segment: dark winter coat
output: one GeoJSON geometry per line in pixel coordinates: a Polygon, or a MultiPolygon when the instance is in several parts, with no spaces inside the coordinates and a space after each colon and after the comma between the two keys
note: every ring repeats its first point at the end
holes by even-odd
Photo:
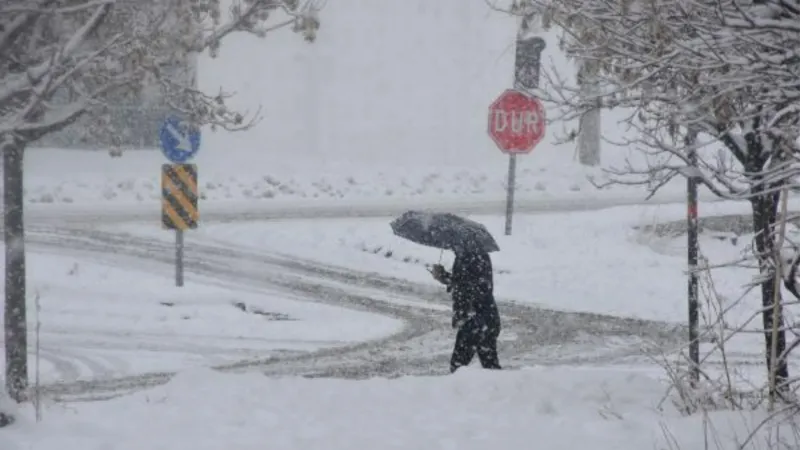
{"type": "Polygon", "coordinates": [[[488,253],[478,252],[466,252],[464,253],[457,253],[448,282],[448,290],[451,294],[453,299],[453,323],[463,323],[467,320],[472,318],[480,324],[486,326],[494,331],[500,331],[500,321],[499,312],[493,294],[493,272],[491,259],[488,253]]]}

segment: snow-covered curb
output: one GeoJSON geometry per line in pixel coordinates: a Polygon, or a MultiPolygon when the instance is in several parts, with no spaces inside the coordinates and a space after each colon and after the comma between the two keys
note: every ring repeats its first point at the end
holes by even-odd
{"type": "MultiPolygon", "coordinates": [[[[199,191],[201,200],[217,201],[240,200],[260,201],[281,200],[405,199],[489,196],[499,198],[505,196],[506,184],[502,177],[488,176],[485,172],[464,170],[447,173],[439,170],[406,174],[377,173],[366,176],[357,173],[309,176],[271,174],[257,175],[205,175],[201,166],[199,172],[199,191]]],[[[81,203],[142,202],[159,201],[161,193],[160,178],[156,167],[151,176],[90,176],[72,179],[59,180],[52,177],[30,177],[26,183],[25,199],[28,203],[59,204],[81,203]]],[[[587,179],[574,174],[567,176],[543,176],[529,172],[522,172],[518,175],[516,191],[520,196],[535,196],[545,198],[572,197],[589,197],[638,193],[643,196],[642,191],[624,187],[615,187],[599,190],[587,179]]]]}
{"type": "MultiPolygon", "coordinates": [[[[337,161],[321,161],[300,157],[279,159],[253,151],[244,151],[227,154],[209,152],[197,156],[198,189],[202,201],[316,201],[413,200],[433,198],[504,198],[507,184],[507,164],[504,157],[492,154],[481,159],[472,160],[464,159],[455,164],[445,162],[396,164],[390,162],[349,162],[346,153],[337,161]]],[[[121,157],[111,157],[103,151],[52,149],[30,149],[26,155],[25,201],[32,204],[76,204],[147,203],[160,201],[161,192],[160,170],[165,158],[156,150],[134,150],[125,152],[121,157]]],[[[608,180],[602,169],[585,167],[556,152],[534,155],[517,163],[516,196],[547,199],[634,196],[644,198],[646,192],[638,186],[615,185],[600,190],[594,185],[608,180]]],[[[682,191],[685,185],[679,180],[666,188],[667,191],[682,191]]]]}
{"type": "MultiPolygon", "coordinates": [[[[275,199],[268,201],[237,200],[219,201],[201,201],[199,206],[201,223],[239,221],[262,221],[296,219],[319,219],[388,217],[398,215],[409,209],[428,209],[470,215],[476,214],[502,216],[505,211],[505,197],[472,196],[468,197],[357,199],[323,200],[293,200],[275,199]]],[[[146,202],[85,202],[68,204],[48,203],[31,203],[26,206],[26,216],[29,224],[66,224],[146,222],[160,225],[161,215],[161,201],[154,200],[146,202]]],[[[665,193],[645,202],[642,195],[629,195],[601,197],[583,197],[545,198],[530,196],[517,197],[515,204],[515,214],[542,214],[575,211],[599,210],[613,207],[644,204],[654,206],[683,203],[685,197],[680,194],[665,193]]],[[[703,197],[704,205],[721,203],[713,197],[703,197]]]]}

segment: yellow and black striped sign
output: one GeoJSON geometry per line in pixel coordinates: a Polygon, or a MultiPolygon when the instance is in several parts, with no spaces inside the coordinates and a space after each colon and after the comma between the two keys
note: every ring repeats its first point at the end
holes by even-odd
{"type": "Polygon", "coordinates": [[[195,164],[163,164],[162,169],[162,223],[164,228],[176,230],[197,229],[199,220],[198,197],[197,168],[195,164]]]}

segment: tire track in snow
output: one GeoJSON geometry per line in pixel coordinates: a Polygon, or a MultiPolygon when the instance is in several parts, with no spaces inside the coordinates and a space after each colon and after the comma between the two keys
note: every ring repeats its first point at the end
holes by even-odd
{"type": "MultiPolygon", "coordinates": [[[[302,296],[309,300],[382,314],[403,320],[407,325],[400,333],[380,340],[301,354],[278,356],[217,366],[220,371],[261,371],[269,375],[301,375],[315,377],[365,378],[374,376],[435,375],[446,374],[453,338],[449,325],[449,313],[435,309],[392,303],[392,297],[409,298],[449,309],[449,297],[441,290],[375,274],[365,274],[285,256],[193,242],[187,249],[187,271],[224,284],[257,289],[277,287],[302,296]]],[[[534,364],[580,364],[608,362],[641,355],[648,344],[658,348],[678,344],[682,327],[655,322],[583,313],[569,313],[501,302],[500,306],[504,319],[504,334],[514,338],[501,340],[500,350],[508,368],[534,364]]],[[[136,236],[81,229],[51,229],[31,234],[31,243],[54,250],[82,253],[114,263],[138,264],[153,268],[153,262],[173,264],[170,243],[136,236]]],[[[107,398],[167,382],[173,373],[163,372],[117,378],[54,384],[47,387],[45,391],[62,399],[86,400],[107,398]]]]}
{"type": "MultiPolygon", "coordinates": [[[[338,355],[365,347],[379,347],[393,340],[405,341],[414,336],[429,332],[438,325],[426,316],[427,312],[419,313],[410,307],[374,301],[366,296],[350,294],[339,288],[325,286],[288,273],[273,272],[263,265],[254,267],[243,267],[238,258],[221,259],[208,252],[186,252],[187,271],[202,275],[205,283],[214,282],[226,286],[235,286],[238,290],[243,286],[249,286],[257,291],[261,289],[280,289],[292,294],[300,294],[307,300],[400,318],[407,324],[400,332],[387,338],[309,353],[270,356],[262,359],[241,361],[237,363],[217,366],[221,370],[254,370],[271,364],[313,359],[317,356],[338,355]]],[[[171,252],[159,241],[141,239],[133,240],[123,237],[124,244],[117,235],[95,232],[54,230],[50,229],[42,233],[34,232],[29,234],[30,244],[73,255],[81,254],[110,263],[121,264],[140,263],[153,270],[153,261],[170,265],[174,263],[171,252]]],[[[107,398],[167,382],[173,372],[160,372],[109,379],[56,383],[44,387],[43,392],[62,400],[91,400],[107,398]]],[[[163,265],[156,268],[163,270],[163,265]]]]}

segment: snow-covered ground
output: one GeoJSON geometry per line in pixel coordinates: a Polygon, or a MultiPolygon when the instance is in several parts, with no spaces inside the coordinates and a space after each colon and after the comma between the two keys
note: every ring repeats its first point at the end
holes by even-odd
{"type": "MultiPolygon", "coordinates": [[[[642,318],[683,322],[686,314],[685,255],[675,250],[665,255],[655,247],[667,245],[633,228],[685,218],[685,207],[681,205],[656,206],[628,206],[604,210],[515,216],[513,236],[503,236],[504,218],[496,216],[477,216],[471,217],[485,224],[498,241],[501,251],[493,254],[496,294],[503,299],[537,304],[563,310],[584,311],[642,318]]],[[[452,262],[452,253],[421,246],[394,236],[389,225],[390,218],[371,219],[281,220],[265,222],[212,224],[186,234],[187,246],[196,239],[204,242],[215,241],[220,245],[285,253],[366,272],[380,273],[423,283],[434,283],[425,266],[442,261],[446,266],[452,262]]],[[[749,278],[743,279],[740,272],[728,277],[723,272],[716,285],[725,295],[733,296],[749,278]]],[[[747,204],[714,203],[701,205],[702,213],[708,215],[747,212],[747,204]]],[[[119,227],[126,232],[170,239],[172,234],[159,229],[157,223],[147,226],[138,224],[119,227]]],[[[730,253],[711,252],[710,260],[721,262],[730,258],[730,253]]],[[[744,238],[740,242],[743,246],[748,241],[744,238]]]]}
{"type": "MultiPolygon", "coordinates": [[[[2,449],[99,448],[121,450],[130,448],[213,449],[222,447],[295,449],[300,448],[481,448],[528,449],[533,441],[554,449],[591,448],[614,450],[657,448],[706,449],[702,417],[681,417],[664,395],[667,388],[661,368],[650,366],[602,368],[556,367],[494,373],[468,369],[447,377],[408,377],[392,380],[270,379],[257,374],[220,374],[203,370],[183,371],[166,385],[109,401],[45,407],[43,424],[34,424],[32,410],[22,410],[21,422],[0,435],[2,449]]],[[[479,217],[496,235],[503,250],[495,255],[498,297],[568,309],[682,321],[685,313],[685,262],[677,239],[660,240],[642,235],[632,227],[680,219],[685,212],[679,206],[617,208],[609,211],[518,216],[513,237],[501,236],[501,218],[479,217]]],[[[423,266],[439,260],[441,252],[405,242],[392,235],[387,220],[284,221],[207,226],[187,235],[187,246],[196,241],[252,251],[278,251],[362,270],[389,274],[419,282],[431,282],[423,266]]],[[[746,438],[761,417],[747,413],[711,413],[719,448],[728,448],[746,438]]],[[[703,249],[710,258],[726,258],[742,248],[726,249],[729,243],[704,238],[703,249]]],[[[722,272],[716,280],[722,293],[738,292],[744,276],[722,272]]],[[[720,203],[704,206],[703,214],[746,212],[746,205],[720,203]]],[[[168,238],[172,235],[153,226],[131,225],[118,231],[168,238]]],[[[246,331],[254,323],[248,316],[232,319],[246,331]]],[[[63,261],[60,270],[68,273],[75,262],[63,261]]],[[[164,291],[152,288],[154,304],[164,291]]],[[[192,297],[195,312],[205,301],[192,297]]],[[[110,280],[107,288],[119,287],[120,279],[110,280]]],[[[222,305],[209,301],[224,311],[229,293],[222,305]]],[[[92,272],[79,264],[77,272],[92,272]]],[[[225,314],[240,313],[233,308],[225,314]]]]}
{"type": "Polygon", "coordinates": [[[747,430],[754,428],[756,413],[711,413],[715,433],[704,436],[703,416],[681,417],[668,399],[662,402],[667,387],[653,369],[562,368],[556,367],[500,373],[466,369],[450,377],[412,377],[390,380],[270,379],[257,374],[227,375],[202,370],[183,372],[165,386],[114,400],[44,410],[44,422],[36,425],[31,412],[26,410],[21,423],[0,433],[0,448],[7,450],[149,449],[190,450],[217,450],[222,448],[291,450],[296,449],[473,449],[529,450],[533,447],[561,450],[590,448],[596,450],[637,450],[653,448],[704,449],[706,436],[722,448],[730,448],[747,437],[747,430]]]}
{"type": "MultiPolygon", "coordinates": [[[[504,196],[507,160],[486,135],[486,107],[511,82],[515,21],[489,9],[484,0],[341,0],[327,2],[317,43],[309,45],[291,33],[272,33],[265,41],[238,35],[225,42],[219,59],[200,61],[200,83],[212,92],[221,86],[238,93],[232,105],[245,109],[262,108],[263,121],[246,133],[205,132],[197,159],[202,203],[276,203],[387,201],[412,206],[439,201],[501,200],[504,196]]],[[[639,450],[645,448],[705,449],[701,418],[681,418],[667,403],[659,410],[665,389],[658,367],[598,369],[553,367],[500,373],[466,370],[449,377],[385,380],[271,379],[258,375],[185,371],[163,386],[109,401],[45,408],[45,423],[34,425],[31,411],[23,410],[19,424],[0,432],[0,449],[139,449],[300,448],[529,449],[534,444],[555,449],[639,450]]],[[[305,350],[383,336],[401,325],[387,318],[296,302],[280,293],[229,290],[197,280],[181,289],[172,287],[172,274],[105,265],[75,257],[31,254],[31,293],[40,293],[44,381],[204,366],[286,350],[305,350]],[[232,303],[242,302],[269,315],[250,314],[232,303]]],[[[632,227],[685,217],[683,205],[516,217],[514,236],[502,237],[502,217],[478,217],[498,238],[502,251],[494,255],[498,298],[556,308],[683,322],[685,317],[685,262],[677,242],[644,236],[632,227]]],[[[248,251],[280,252],[350,268],[433,284],[425,264],[451,262],[452,255],[411,244],[392,235],[387,219],[288,220],[259,223],[202,224],[199,230],[187,233],[187,246],[200,241],[248,251]]],[[[33,149],[26,154],[26,201],[41,208],[64,203],[114,211],[137,205],[157,213],[160,195],[159,171],[164,159],[157,150],[129,150],[117,159],[102,151],[33,149]]],[[[575,129],[576,123],[555,123],[534,153],[518,158],[518,199],[560,200],[645,197],[640,188],[618,186],[598,192],[587,177],[603,182],[601,168],[587,169],[576,164],[574,143],[558,144],[558,137],[575,129]]],[[[714,415],[721,438],[744,437],[751,427],[740,415],[714,415]]],[[[735,299],[747,274],[721,270],[716,286],[725,295],[735,299]]],[[[603,142],[603,167],[619,166],[629,157],[641,162],[631,151],[603,142]]],[[[557,34],[549,32],[544,58],[570,76],[570,64],[558,51],[557,34]]],[[[619,111],[603,115],[603,135],[609,142],[623,140],[619,111]]],[[[120,231],[173,240],[156,222],[118,227],[120,231]]],[[[706,239],[702,247],[711,258],[726,259],[741,248],[706,239]]],[[[703,204],[701,214],[747,211],[745,205],[703,204]]],[[[664,188],[664,196],[680,199],[684,185],[680,179],[664,188]]]]}
{"type": "MultiPolygon", "coordinates": [[[[661,237],[641,231],[644,226],[685,219],[685,207],[681,205],[619,207],[607,210],[515,216],[513,236],[503,236],[503,218],[495,216],[472,216],[486,225],[498,241],[502,251],[493,254],[495,274],[495,292],[499,300],[528,303],[560,310],[588,312],[680,323],[686,322],[687,267],[684,237],[661,237]]],[[[371,219],[279,220],[267,222],[212,224],[186,234],[187,245],[197,242],[246,251],[276,252],[356,270],[366,274],[380,274],[435,286],[426,268],[439,261],[449,267],[453,257],[452,253],[421,246],[394,236],[389,225],[390,218],[371,219]]],[[[723,268],[712,271],[714,285],[724,303],[727,324],[733,327],[751,319],[760,308],[760,299],[755,291],[743,296],[746,284],[757,274],[753,269],[723,268]]],[[[701,251],[713,266],[741,258],[751,240],[743,235],[735,244],[704,233],[701,240],[701,251]]],[[[748,358],[759,354],[763,344],[761,335],[752,333],[736,339],[731,345],[738,355],[748,358]]],[[[727,203],[702,204],[702,215],[748,213],[747,204],[727,203]]],[[[172,235],[152,225],[137,224],[119,227],[126,232],[169,240],[172,235]]],[[[703,321],[709,323],[715,319],[719,304],[703,302],[703,321]]],[[[759,323],[757,319],[748,327],[755,329],[759,323]]]]}
{"type": "Polygon", "coordinates": [[[35,351],[36,296],[40,305],[41,377],[43,383],[114,377],[149,372],[179,370],[192,367],[203,367],[251,359],[262,359],[279,352],[312,350],[382,337],[397,331],[403,324],[387,317],[299,301],[281,292],[238,290],[205,283],[192,276],[182,288],[175,287],[172,271],[168,266],[159,276],[157,266],[150,270],[133,267],[104,264],[85,258],[30,252],[28,256],[28,271],[31,379],[35,370],[35,351]]]}

